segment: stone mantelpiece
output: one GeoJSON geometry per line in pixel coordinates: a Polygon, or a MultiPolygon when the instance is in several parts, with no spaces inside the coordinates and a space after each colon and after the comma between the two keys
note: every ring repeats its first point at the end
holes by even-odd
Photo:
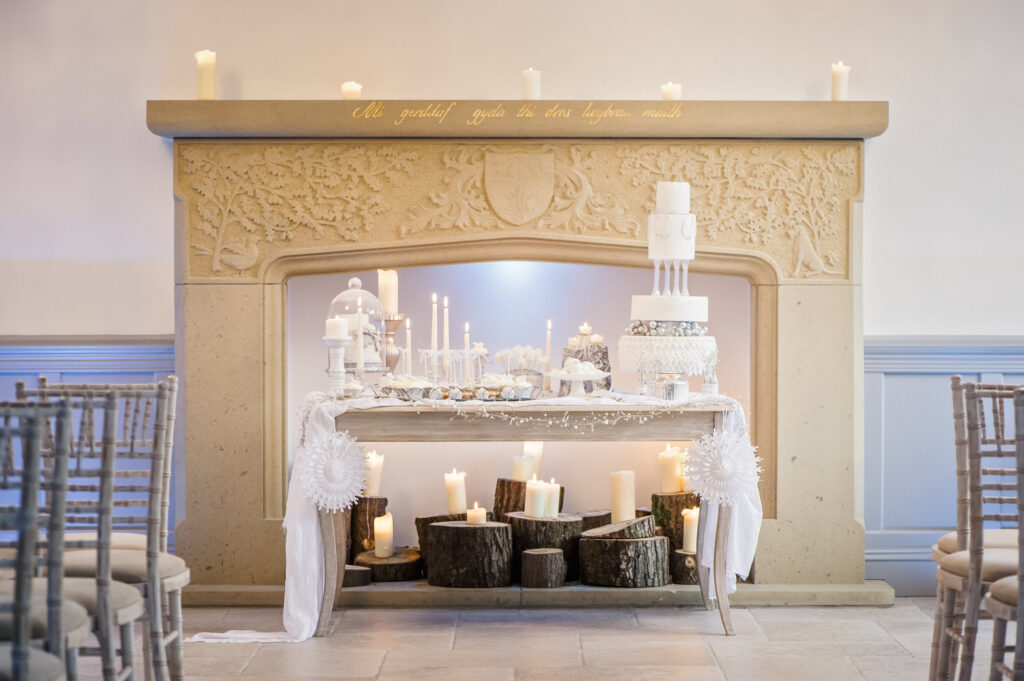
{"type": "Polygon", "coordinates": [[[150,102],[148,117],[153,132],[175,135],[177,352],[184,393],[187,517],[177,530],[177,550],[191,563],[195,583],[242,594],[233,585],[283,584],[283,542],[280,526],[285,487],[285,287],[289,277],[307,274],[502,259],[532,259],[648,267],[643,219],[652,208],[655,181],[680,178],[691,182],[699,232],[695,271],[743,275],[752,284],[752,433],[765,465],[762,493],[766,519],[758,552],[759,583],[860,584],[863,580],[863,529],[854,516],[855,479],[861,458],[860,210],[865,137],[880,134],[888,123],[886,103],[716,102],[534,102],[537,111],[570,110],[576,117],[514,119],[524,102],[150,102]],[[499,106],[507,116],[475,120],[475,113],[499,106]],[[586,111],[622,111],[593,124],[586,111]]]}

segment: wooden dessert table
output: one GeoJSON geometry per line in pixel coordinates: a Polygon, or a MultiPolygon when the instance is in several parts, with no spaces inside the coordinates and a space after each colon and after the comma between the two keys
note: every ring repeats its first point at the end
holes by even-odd
{"type": "MultiPolygon", "coordinates": [[[[580,406],[534,405],[513,406],[496,402],[484,405],[464,406],[458,404],[383,406],[366,409],[351,409],[336,417],[336,430],[345,430],[362,442],[446,442],[543,440],[548,441],[654,441],[695,440],[717,428],[723,428],[725,414],[736,407],[727,403],[685,406],[585,405],[580,406]],[[559,421],[553,428],[551,420],[559,421]]],[[[339,551],[344,555],[348,512],[336,514],[320,511],[320,523],[324,547],[325,587],[317,635],[326,633],[332,609],[341,592],[345,560],[339,560],[339,551]],[[341,516],[341,522],[335,523],[333,515],[341,516]]],[[[729,507],[720,507],[718,516],[714,562],[715,590],[722,623],[727,634],[733,635],[725,577],[725,550],[731,513],[729,507]]],[[[705,516],[702,512],[698,528],[698,574],[702,598],[707,610],[715,609],[715,601],[710,598],[707,569],[701,566],[700,557],[705,529],[705,516]]]]}

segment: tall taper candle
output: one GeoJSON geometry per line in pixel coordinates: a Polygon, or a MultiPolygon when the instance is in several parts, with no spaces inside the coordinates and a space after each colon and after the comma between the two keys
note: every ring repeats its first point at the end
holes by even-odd
{"type": "Polygon", "coordinates": [[[472,382],[472,373],[470,355],[471,344],[470,343],[469,322],[465,322],[464,343],[464,351],[465,351],[463,364],[464,368],[464,380],[467,386],[472,382]]]}
{"type": "Polygon", "coordinates": [[[202,100],[212,100],[216,99],[216,52],[207,50],[196,51],[194,55],[197,67],[197,99],[202,100]]]}
{"type": "Polygon", "coordinates": [[[430,373],[429,380],[436,380],[437,368],[438,332],[438,317],[437,294],[433,292],[432,297],[431,337],[430,373]]]}
{"type": "Polygon", "coordinates": [[[450,366],[448,353],[450,349],[449,307],[448,297],[445,296],[443,302],[443,369],[445,376],[445,382],[450,380],[449,372],[450,366]]]}
{"type": "Polygon", "coordinates": [[[466,473],[453,468],[452,473],[445,473],[444,478],[446,487],[448,507],[449,514],[455,515],[465,513],[467,509],[466,497],[465,480],[466,473]]]}
{"type": "Polygon", "coordinates": [[[545,348],[545,364],[544,391],[551,391],[551,378],[545,374],[551,371],[551,346],[552,324],[552,320],[548,319],[547,322],[547,326],[545,348]]]}
{"type": "Polygon", "coordinates": [[[411,376],[413,372],[412,365],[412,346],[411,323],[411,318],[406,318],[406,345],[405,368],[405,373],[411,376]]]}
{"type": "Polygon", "coordinates": [[[851,67],[843,64],[841,60],[831,65],[831,97],[832,101],[845,101],[848,97],[848,86],[851,67]]]}
{"type": "Polygon", "coordinates": [[[537,100],[541,99],[541,71],[535,71],[532,67],[522,71],[522,99],[527,100],[537,100]]]}
{"type": "Polygon", "coordinates": [[[611,473],[612,501],[612,523],[635,519],[635,502],[635,475],[633,471],[620,471],[611,473]]]}

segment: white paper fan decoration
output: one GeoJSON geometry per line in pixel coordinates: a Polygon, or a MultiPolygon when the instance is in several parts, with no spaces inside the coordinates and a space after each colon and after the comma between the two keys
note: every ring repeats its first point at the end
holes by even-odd
{"type": "Polygon", "coordinates": [[[760,457],[755,456],[756,447],[751,445],[746,434],[716,429],[713,433],[703,436],[690,451],[685,462],[685,471],[691,485],[702,501],[712,504],[731,505],[752,486],[756,489],[761,469],[759,465],[760,457]]]}
{"type": "Polygon", "coordinates": [[[346,509],[356,501],[365,485],[366,473],[366,459],[364,451],[347,432],[324,432],[312,439],[306,449],[305,456],[299,461],[297,474],[305,492],[318,508],[331,512],[346,509]]]}

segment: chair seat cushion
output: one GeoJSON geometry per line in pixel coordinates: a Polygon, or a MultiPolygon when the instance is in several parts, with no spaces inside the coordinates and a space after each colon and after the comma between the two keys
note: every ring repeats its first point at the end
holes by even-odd
{"type": "MultiPolygon", "coordinates": [[[[147,547],[147,538],[145,534],[129,532],[113,532],[111,536],[111,550],[125,549],[140,550],[144,551],[147,547]]],[[[65,543],[72,541],[86,541],[93,542],[97,541],[97,532],[67,532],[64,537],[65,543]]],[[[83,550],[79,548],[67,548],[67,552],[83,550]]]]}
{"type": "MultiPolygon", "coordinates": [[[[28,663],[28,681],[63,681],[65,677],[65,666],[58,657],[38,649],[30,648],[28,663]]],[[[13,681],[12,662],[12,644],[4,642],[0,644],[0,681],[13,681]]]]}
{"type": "MultiPolygon", "coordinates": [[[[1008,575],[1016,575],[1018,551],[1014,549],[997,548],[984,551],[982,555],[982,582],[992,582],[1008,575]]],[[[968,551],[959,551],[948,555],[941,560],[939,564],[941,569],[949,573],[963,577],[968,577],[970,560],[968,551]]]]}
{"type": "MultiPolygon", "coordinates": [[[[96,616],[98,603],[96,583],[94,578],[81,578],[65,577],[63,581],[63,597],[81,606],[92,616],[96,616]]],[[[110,588],[110,604],[112,611],[116,612],[143,603],[142,593],[135,587],[119,582],[113,581],[110,588]]],[[[45,598],[47,585],[46,578],[34,578],[32,584],[32,596],[45,598]]],[[[13,594],[14,580],[0,581],[0,595],[9,597],[13,594]]]]}
{"type": "MultiPolygon", "coordinates": [[[[991,548],[1006,548],[1013,549],[1017,547],[1018,529],[1009,529],[993,528],[984,530],[983,537],[984,546],[986,549],[991,548]]],[[[955,553],[957,549],[956,532],[954,531],[946,534],[939,538],[937,545],[940,551],[946,554],[955,553]]]]}
{"type": "Polygon", "coordinates": [[[1018,600],[1018,578],[1015,574],[998,580],[992,584],[988,592],[991,597],[1003,603],[1016,607],[1018,600]]]}
{"type": "MultiPolygon", "coordinates": [[[[128,584],[139,584],[147,581],[147,563],[146,552],[134,550],[122,549],[110,551],[111,572],[113,579],[128,584]]],[[[65,555],[64,574],[70,577],[94,577],[96,566],[96,550],[91,549],[69,552],[65,555]]],[[[162,552],[158,557],[158,568],[161,579],[167,579],[187,571],[187,566],[182,558],[162,552]]]]}
{"type": "MultiPolygon", "coordinates": [[[[82,634],[83,628],[86,635],[90,629],[90,621],[88,613],[81,605],[65,599],[62,606],[63,629],[70,638],[76,638],[82,634]]],[[[46,636],[47,610],[45,592],[43,596],[33,595],[30,600],[30,631],[32,639],[41,639],[46,636]]],[[[12,634],[13,612],[0,612],[0,641],[10,641],[12,634]]],[[[14,596],[10,593],[4,594],[0,593],[0,603],[11,604],[14,596]]]]}

